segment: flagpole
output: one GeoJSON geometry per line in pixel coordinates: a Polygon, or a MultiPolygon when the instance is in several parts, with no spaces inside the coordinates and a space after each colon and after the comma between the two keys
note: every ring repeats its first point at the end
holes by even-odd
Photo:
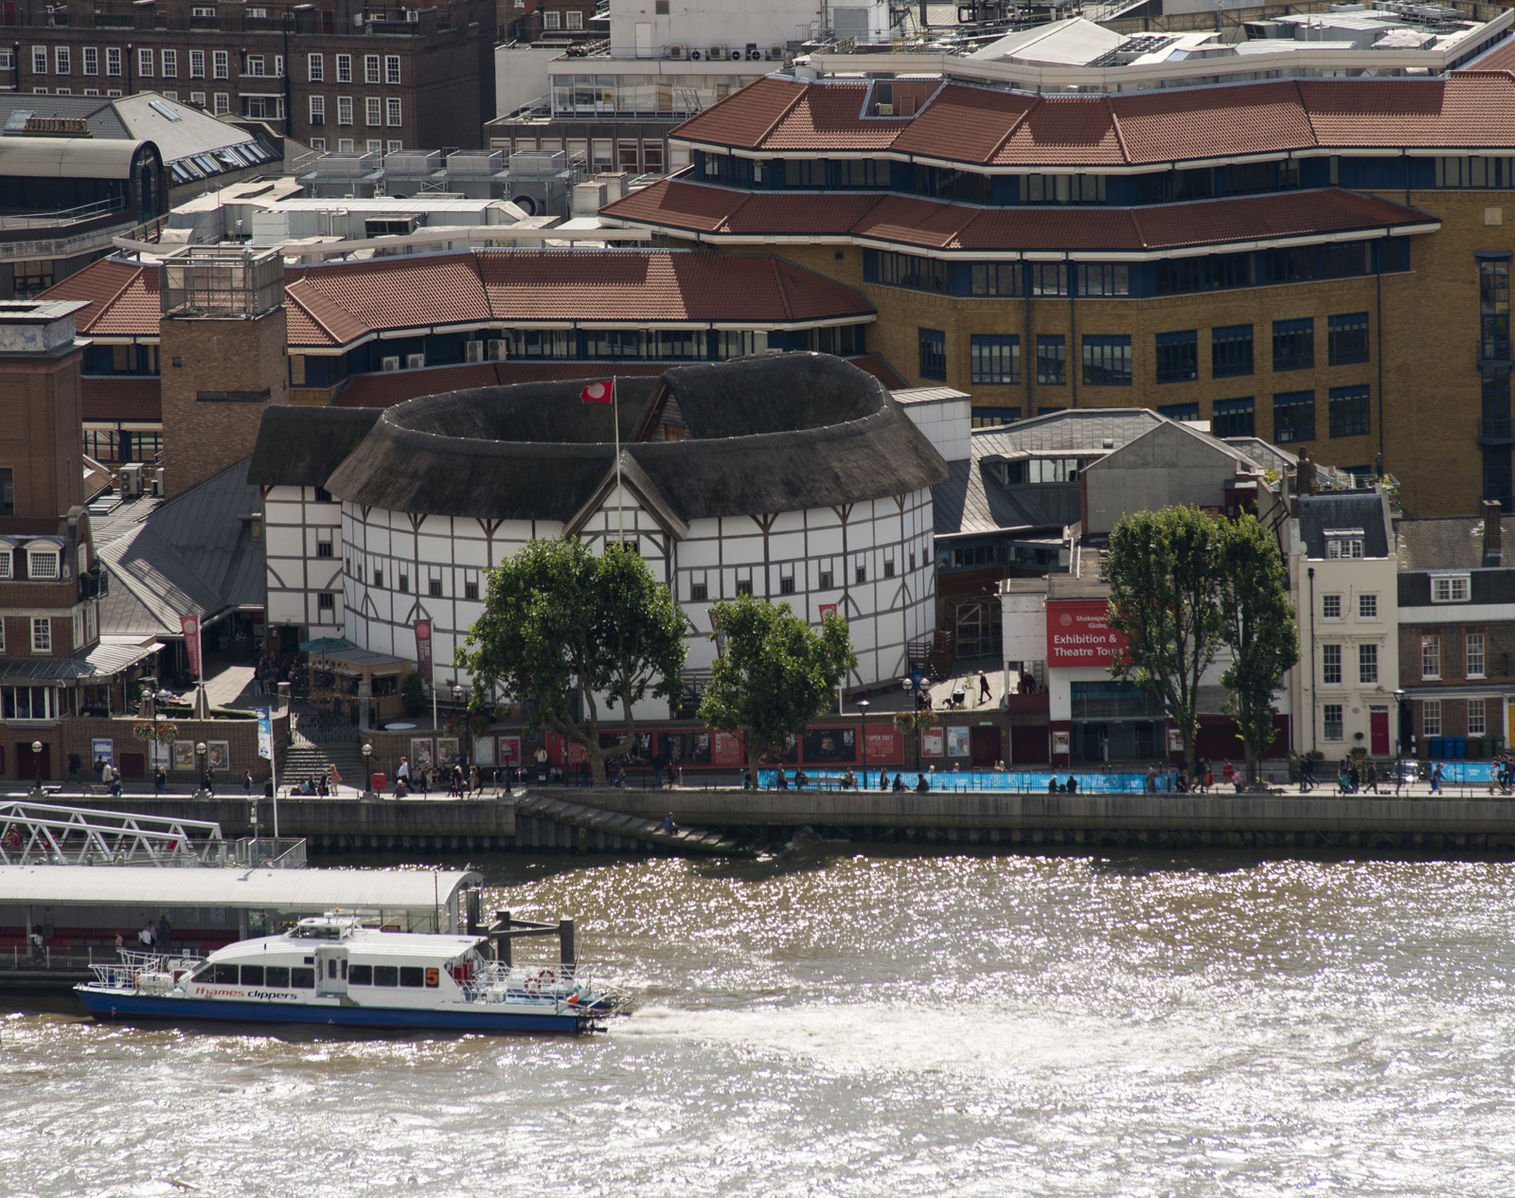
{"type": "Polygon", "coordinates": [[[621,547],[625,545],[624,512],[622,494],[622,487],[618,409],[618,389],[616,376],[612,376],[611,387],[615,444],[615,469],[617,500],[618,531],[621,547]]]}

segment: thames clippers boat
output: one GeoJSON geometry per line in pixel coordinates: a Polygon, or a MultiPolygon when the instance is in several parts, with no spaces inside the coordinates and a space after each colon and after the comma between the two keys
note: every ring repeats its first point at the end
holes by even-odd
{"type": "Polygon", "coordinates": [[[502,1033],[523,1032],[575,1034],[603,1029],[605,1018],[625,1008],[620,994],[592,986],[583,968],[569,963],[548,967],[515,967],[494,959],[489,936],[388,932],[364,925],[356,915],[330,914],[302,919],[284,934],[239,942],[219,949],[203,960],[123,951],[119,962],[93,966],[96,979],[74,987],[87,1010],[97,1018],[328,1025],[332,1027],[502,1033]]]}

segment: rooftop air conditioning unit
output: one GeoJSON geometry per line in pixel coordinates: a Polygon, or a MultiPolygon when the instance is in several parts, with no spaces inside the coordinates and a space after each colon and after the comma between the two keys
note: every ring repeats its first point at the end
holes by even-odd
{"type": "Polygon", "coordinates": [[[417,369],[424,368],[426,364],[425,353],[416,353],[406,355],[406,369],[417,369]]]}
{"type": "Polygon", "coordinates": [[[670,44],[667,49],[667,57],[674,60],[683,60],[688,54],[688,50],[686,45],[682,44],[670,44]]]}
{"type": "Polygon", "coordinates": [[[753,44],[749,44],[746,49],[745,54],[745,58],[749,61],[758,61],[762,60],[763,56],[762,52],[753,44]]]}
{"type": "Polygon", "coordinates": [[[876,113],[880,116],[893,116],[895,111],[892,103],[881,102],[876,105],[876,113]]]}
{"type": "Polygon", "coordinates": [[[482,362],[484,358],[485,342],[474,340],[465,343],[465,362],[472,363],[482,362]]]}
{"type": "Polygon", "coordinates": [[[728,58],[734,62],[743,60],[743,52],[738,49],[732,49],[729,53],[728,58]]]}
{"type": "Polygon", "coordinates": [[[394,372],[400,370],[400,360],[398,356],[385,356],[381,358],[381,370],[384,372],[394,372]]]}
{"type": "Polygon", "coordinates": [[[786,47],[780,43],[769,47],[767,52],[767,56],[770,61],[783,61],[786,56],[786,47]]]}
{"type": "Polygon", "coordinates": [[[705,57],[704,52],[698,49],[689,50],[689,54],[688,56],[691,61],[700,61],[705,57]]]}
{"type": "Polygon", "coordinates": [[[508,342],[503,338],[495,338],[485,341],[487,359],[493,361],[504,361],[508,359],[508,342]]]}
{"type": "Polygon", "coordinates": [[[716,61],[724,60],[727,55],[727,46],[720,44],[709,46],[708,54],[710,61],[716,61]]]}

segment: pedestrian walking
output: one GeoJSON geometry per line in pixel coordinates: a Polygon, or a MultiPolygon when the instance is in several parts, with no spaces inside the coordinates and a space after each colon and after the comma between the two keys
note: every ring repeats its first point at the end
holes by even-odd
{"type": "Polygon", "coordinates": [[[249,768],[245,773],[243,781],[245,796],[249,799],[253,797],[254,783],[253,774],[249,768]]]}
{"type": "Polygon", "coordinates": [[[163,767],[160,765],[155,768],[154,775],[154,786],[155,796],[161,797],[166,786],[167,776],[163,767]]]}
{"type": "Polygon", "coordinates": [[[981,671],[978,677],[979,693],[979,703],[988,702],[992,697],[992,688],[985,672],[981,671]]]}
{"type": "Polygon", "coordinates": [[[1431,772],[1430,783],[1430,794],[1441,794],[1441,786],[1444,776],[1444,764],[1438,761],[1431,772]]]}

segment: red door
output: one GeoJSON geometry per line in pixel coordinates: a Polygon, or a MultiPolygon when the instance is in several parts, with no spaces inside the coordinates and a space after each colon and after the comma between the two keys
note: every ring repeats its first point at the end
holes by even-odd
{"type": "Polygon", "coordinates": [[[1388,757],[1391,752],[1389,733],[1389,714],[1386,707],[1371,707],[1370,712],[1370,730],[1371,754],[1375,757],[1388,757]]]}

